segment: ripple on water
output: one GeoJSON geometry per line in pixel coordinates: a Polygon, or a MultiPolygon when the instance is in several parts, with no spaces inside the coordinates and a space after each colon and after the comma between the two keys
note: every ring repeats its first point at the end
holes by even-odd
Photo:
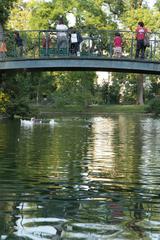
{"type": "Polygon", "coordinates": [[[66,221],[65,219],[53,218],[32,218],[24,219],[21,217],[17,220],[16,225],[16,230],[14,233],[15,236],[22,237],[26,237],[27,239],[31,239],[36,240],[41,239],[45,240],[46,239],[56,239],[53,237],[60,236],[63,230],[63,225],[66,221]]]}
{"type": "Polygon", "coordinates": [[[49,218],[29,218],[27,219],[19,218],[16,223],[16,231],[14,232],[14,236],[24,238],[35,240],[39,240],[56,239],[84,239],[88,240],[111,239],[116,239],[123,231],[123,229],[119,226],[112,224],[89,223],[72,223],[66,220],[67,219],[49,218]]]}

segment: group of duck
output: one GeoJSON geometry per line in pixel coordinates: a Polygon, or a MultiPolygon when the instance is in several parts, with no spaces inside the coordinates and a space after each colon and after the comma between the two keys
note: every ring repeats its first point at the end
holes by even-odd
{"type": "Polygon", "coordinates": [[[47,119],[43,120],[44,119],[37,119],[33,117],[32,118],[28,120],[29,119],[25,120],[27,119],[20,119],[21,125],[26,126],[32,126],[36,124],[47,124],[54,125],[55,123],[54,119],[45,120],[47,119]]]}

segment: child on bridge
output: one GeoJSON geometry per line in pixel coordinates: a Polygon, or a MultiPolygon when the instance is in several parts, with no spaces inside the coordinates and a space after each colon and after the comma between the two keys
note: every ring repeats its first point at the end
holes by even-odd
{"type": "Polygon", "coordinates": [[[120,58],[122,55],[122,38],[120,34],[121,33],[116,32],[118,33],[115,33],[114,42],[114,56],[118,58],[120,58]]]}

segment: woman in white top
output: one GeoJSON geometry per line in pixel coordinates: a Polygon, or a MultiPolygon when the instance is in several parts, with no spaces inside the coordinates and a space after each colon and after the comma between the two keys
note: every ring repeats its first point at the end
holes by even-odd
{"type": "Polygon", "coordinates": [[[67,48],[68,39],[67,36],[68,27],[63,23],[63,19],[60,19],[59,22],[56,27],[57,35],[57,44],[58,50],[62,49],[67,48]]]}

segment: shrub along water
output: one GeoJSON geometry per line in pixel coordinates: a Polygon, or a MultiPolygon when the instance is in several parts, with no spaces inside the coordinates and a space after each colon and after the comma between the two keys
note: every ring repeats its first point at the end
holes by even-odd
{"type": "Polygon", "coordinates": [[[160,113],[160,97],[157,97],[153,99],[149,101],[149,102],[145,109],[146,112],[156,114],[154,115],[159,115],[160,113]]]}

